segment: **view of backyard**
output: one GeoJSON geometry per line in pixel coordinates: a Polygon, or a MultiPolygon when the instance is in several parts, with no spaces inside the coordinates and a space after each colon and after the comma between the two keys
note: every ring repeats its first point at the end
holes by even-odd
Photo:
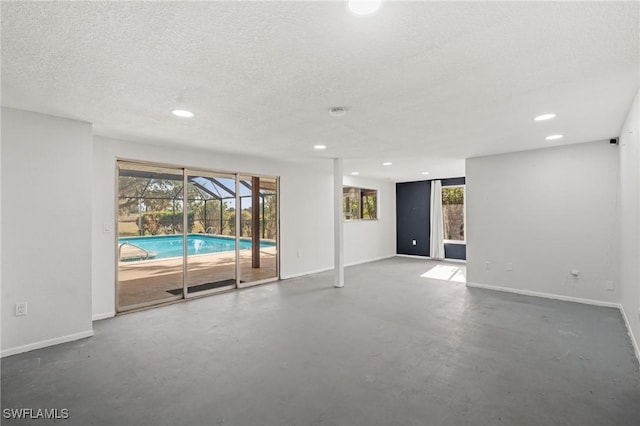
{"type": "MultiPolygon", "coordinates": [[[[138,177],[121,176],[119,183],[119,213],[118,228],[119,236],[163,235],[181,233],[183,229],[184,207],[182,196],[182,180],[154,178],[142,179],[138,177]]],[[[236,218],[235,197],[230,194],[219,193],[217,198],[197,186],[197,182],[190,181],[187,188],[187,215],[188,233],[202,233],[235,236],[236,218]]],[[[275,239],[277,226],[275,189],[260,189],[260,232],[262,238],[275,239]]],[[[250,195],[240,195],[241,204],[240,237],[251,237],[251,224],[252,212],[250,195]]]]}
{"type": "Polygon", "coordinates": [[[442,187],[442,206],[444,230],[444,239],[452,241],[465,241],[464,220],[464,187],[460,186],[455,186],[451,187],[442,187]]]}
{"type": "Polygon", "coordinates": [[[203,171],[193,172],[175,167],[123,162],[119,162],[118,197],[117,203],[118,223],[118,310],[125,310],[217,291],[224,291],[259,281],[278,278],[277,250],[278,215],[277,178],[249,176],[203,171]]]}

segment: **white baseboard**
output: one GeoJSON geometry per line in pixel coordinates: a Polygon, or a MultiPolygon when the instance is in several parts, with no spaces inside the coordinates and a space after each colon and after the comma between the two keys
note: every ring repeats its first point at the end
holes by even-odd
{"type": "Polygon", "coordinates": [[[345,265],[347,267],[359,265],[387,259],[397,256],[394,254],[390,255],[376,258],[359,261],[349,263],[345,265]]]}
{"type": "Polygon", "coordinates": [[[617,303],[601,301],[590,299],[578,298],[574,297],[526,290],[497,286],[468,282],[467,281],[466,286],[506,292],[516,293],[519,294],[559,300],[592,305],[605,307],[609,307],[621,309],[621,305],[617,303]]]}
{"type": "Polygon", "coordinates": [[[96,321],[104,319],[111,318],[115,316],[115,312],[104,312],[106,313],[94,314],[92,317],[92,321],[96,321]]]}
{"type": "Polygon", "coordinates": [[[93,336],[94,334],[93,330],[88,330],[86,331],[72,334],[55,338],[32,343],[25,345],[3,350],[1,352],[0,357],[4,357],[39,349],[46,347],[77,340],[93,336]]]}
{"type": "Polygon", "coordinates": [[[326,268],[308,271],[301,273],[282,276],[281,277],[282,280],[296,278],[308,275],[310,275],[318,273],[326,272],[335,269],[332,267],[328,267],[330,268],[326,268]]]}
{"type": "MultiPolygon", "coordinates": [[[[308,271],[301,273],[293,274],[284,276],[280,276],[282,280],[301,277],[303,276],[315,274],[330,271],[331,271],[335,268],[332,266],[330,267],[308,271]]],[[[355,266],[358,265],[386,259],[391,258],[397,256],[393,253],[392,255],[376,258],[359,261],[350,263],[345,265],[345,267],[355,266]]]]}
{"type": "Polygon", "coordinates": [[[633,333],[625,311],[623,306],[620,306],[620,310],[624,320],[627,330],[629,336],[637,359],[640,367],[640,348],[636,339],[633,333]]]}
{"type": "Polygon", "coordinates": [[[401,254],[397,254],[394,256],[398,257],[409,258],[425,260],[430,260],[432,259],[428,256],[411,255],[401,254]]]}
{"type": "Polygon", "coordinates": [[[440,260],[440,261],[452,263],[457,263],[466,264],[467,262],[466,260],[456,259],[445,258],[445,259],[440,260]]]}
{"type": "Polygon", "coordinates": [[[396,254],[395,257],[411,258],[415,259],[428,260],[444,262],[449,262],[466,264],[467,262],[466,260],[456,259],[445,258],[443,259],[434,259],[429,256],[410,255],[400,254],[396,254]]]}

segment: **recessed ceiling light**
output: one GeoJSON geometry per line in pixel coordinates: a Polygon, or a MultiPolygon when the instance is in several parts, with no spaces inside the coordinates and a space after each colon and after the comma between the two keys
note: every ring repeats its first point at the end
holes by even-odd
{"type": "Polygon", "coordinates": [[[314,145],[314,147],[313,148],[317,150],[323,150],[327,148],[325,145],[314,145]]]}
{"type": "Polygon", "coordinates": [[[341,117],[345,115],[346,113],[346,108],[342,107],[331,107],[333,108],[329,108],[329,112],[330,116],[335,117],[341,117]]]}
{"type": "Polygon", "coordinates": [[[351,173],[351,174],[355,176],[355,175],[359,175],[359,172],[355,171],[351,173]]]}
{"type": "Polygon", "coordinates": [[[194,113],[190,111],[186,110],[179,109],[175,109],[171,111],[173,115],[178,117],[185,118],[190,118],[194,117],[194,113]]]}
{"type": "Polygon", "coordinates": [[[424,171],[426,172],[421,172],[422,175],[429,175],[429,172],[428,172],[424,171]]]}
{"type": "Polygon", "coordinates": [[[564,136],[561,134],[554,134],[556,135],[551,135],[546,137],[545,139],[548,140],[555,140],[562,139],[564,136]]]}
{"type": "Polygon", "coordinates": [[[383,0],[349,0],[348,5],[350,10],[354,13],[360,15],[365,15],[370,14],[376,11],[380,6],[383,0]]]}
{"type": "Polygon", "coordinates": [[[390,162],[385,162],[381,164],[384,166],[390,166],[393,164],[390,162]]]}
{"type": "Polygon", "coordinates": [[[551,119],[556,117],[556,114],[552,113],[547,113],[549,114],[543,114],[535,117],[534,120],[537,121],[543,121],[551,119]]]}

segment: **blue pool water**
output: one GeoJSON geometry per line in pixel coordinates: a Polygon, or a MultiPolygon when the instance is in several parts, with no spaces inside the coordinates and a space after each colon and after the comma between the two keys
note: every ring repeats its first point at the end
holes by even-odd
{"type": "MultiPolygon", "coordinates": [[[[169,235],[167,236],[124,237],[119,238],[119,244],[127,242],[148,251],[153,254],[155,259],[183,256],[183,235],[169,235]]],[[[204,254],[231,251],[235,251],[235,239],[199,234],[189,234],[187,238],[187,249],[188,255],[204,254]]],[[[251,241],[247,240],[240,240],[240,249],[251,249],[251,241]]],[[[261,247],[272,247],[275,245],[273,242],[261,241],[261,247]]]]}

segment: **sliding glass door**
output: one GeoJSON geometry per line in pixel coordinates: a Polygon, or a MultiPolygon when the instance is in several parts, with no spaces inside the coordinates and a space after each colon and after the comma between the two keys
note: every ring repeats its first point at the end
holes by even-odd
{"type": "Polygon", "coordinates": [[[117,230],[117,308],[119,312],[190,297],[195,297],[278,279],[278,178],[265,177],[118,161],[117,230]]]}
{"type": "Polygon", "coordinates": [[[117,236],[118,283],[117,302],[119,307],[135,308],[182,298],[183,294],[183,220],[184,214],[183,191],[183,174],[180,170],[129,163],[118,163],[118,211],[117,236]]]}
{"type": "Polygon", "coordinates": [[[187,246],[187,296],[201,295],[215,292],[228,290],[236,287],[235,212],[236,197],[235,193],[236,179],[233,174],[214,173],[199,171],[187,171],[188,202],[189,216],[191,223],[187,246]]]}
{"type": "Polygon", "coordinates": [[[267,177],[239,175],[240,208],[241,216],[239,240],[240,282],[241,287],[272,279],[278,276],[277,247],[277,234],[278,230],[277,209],[278,202],[277,197],[277,179],[267,177]]]}

